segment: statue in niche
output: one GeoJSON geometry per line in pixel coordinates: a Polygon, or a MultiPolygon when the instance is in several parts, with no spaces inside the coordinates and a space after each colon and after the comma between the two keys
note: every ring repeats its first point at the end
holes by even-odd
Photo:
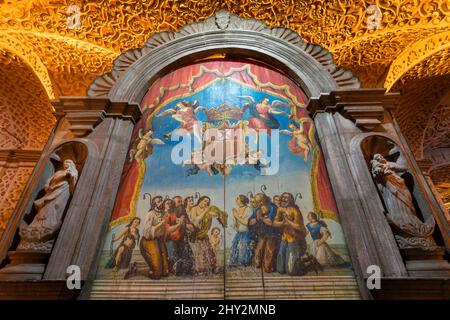
{"type": "Polygon", "coordinates": [[[37,213],[32,222],[28,225],[24,222],[20,225],[19,234],[21,239],[17,249],[20,250],[26,250],[51,251],[57,233],[61,227],[63,214],[68,201],[73,191],[78,178],[78,172],[73,161],[69,159],[64,161],[64,168],[55,172],[47,181],[44,188],[45,192],[44,196],[34,201],[34,205],[37,211],[37,213]]]}
{"type": "Polygon", "coordinates": [[[420,249],[429,251],[437,249],[436,244],[431,236],[434,230],[435,222],[434,218],[430,217],[427,221],[423,222],[417,217],[415,208],[413,202],[412,194],[405,183],[405,180],[398,174],[407,171],[407,167],[394,162],[389,162],[380,154],[375,154],[370,162],[372,175],[376,182],[383,199],[388,212],[386,216],[389,223],[393,229],[395,238],[400,249],[420,249]]]}

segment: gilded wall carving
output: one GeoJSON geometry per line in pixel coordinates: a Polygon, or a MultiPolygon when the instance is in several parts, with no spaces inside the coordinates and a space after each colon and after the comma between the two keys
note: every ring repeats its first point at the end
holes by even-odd
{"type": "MultiPolygon", "coordinates": [[[[363,84],[373,87],[382,81],[371,72],[367,72],[366,67],[385,68],[406,48],[418,39],[424,38],[449,28],[450,24],[450,8],[446,0],[432,0],[424,1],[412,0],[404,2],[392,1],[377,2],[352,0],[314,1],[275,0],[254,1],[246,0],[207,1],[203,0],[189,1],[157,0],[143,2],[130,0],[100,1],[42,0],[36,1],[22,0],[20,1],[3,1],[0,7],[0,38],[18,37],[18,33],[26,33],[28,38],[25,43],[34,50],[44,40],[47,50],[38,49],[36,54],[46,66],[50,65],[56,70],[50,70],[55,83],[61,87],[61,94],[83,93],[92,79],[110,69],[112,59],[125,50],[142,46],[151,34],[166,30],[175,31],[187,24],[201,21],[211,16],[219,8],[227,8],[231,12],[245,18],[255,18],[263,21],[270,26],[281,26],[293,29],[307,42],[320,44],[331,51],[338,65],[349,68],[356,72],[363,84]],[[380,21],[380,29],[367,28],[368,19],[375,14],[367,9],[372,4],[377,4],[382,13],[380,21]],[[75,53],[68,61],[66,50],[73,51],[78,45],[83,46],[81,56],[75,53]],[[79,77],[73,85],[69,83],[80,71],[84,74],[95,73],[91,76],[79,77]],[[68,12],[69,5],[79,5],[79,12],[68,12]],[[79,18],[80,28],[68,28],[79,18]],[[81,62],[85,62],[96,66],[84,68],[81,62]],[[66,43],[75,40],[79,40],[75,46],[66,43]],[[75,66],[67,70],[67,64],[75,66]]],[[[47,81],[42,71],[40,77],[43,82],[47,81]]],[[[37,70],[39,62],[30,64],[37,70]]]]}
{"type": "Polygon", "coordinates": [[[46,94],[37,78],[29,67],[23,62],[9,52],[0,52],[0,128],[1,132],[0,149],[30,149],[41,150],[46,142],[54,123],[54,118],[52,114],[52,107],[46,94]]]}
{"type": "Polygon", "coordinates": [[[407,82],[401,89],[402,94],[395,116],[404,135],[408,142],[409,146],[417,159],[423,159],[424,139],[424,133],[428,122],[434,110],[441,100],[445,93],[450,90],[450,75],[440,77],[430,78],[423,80],[415,80],[407,82]]]}
{"type": "Polygon", "coordinates": [[[0,167],[0,237],[5,229],[8,221],[15,208],[15,206],[19,199],[31,173],[32,173],[33,167],[18,167],[4,168],[0,167]]]}
{"type": "Polygon", "coordinates": [[[435,108],[428,122],[425,130],[424,139],[424,146],[425,152],[429,149],[445,148],[449,148],[450,146],[450,90],[435,108]]]}
{"type": "Polygon", "coordinates": [[[435,34],[425,39],[418,41],[406,50],[391,64],[389,72],[386,78],[385,87],[388,89],[392,88],[397,89],[402,85],[411,80],[438,76],[450,73],[450,31],[435,34]]]}

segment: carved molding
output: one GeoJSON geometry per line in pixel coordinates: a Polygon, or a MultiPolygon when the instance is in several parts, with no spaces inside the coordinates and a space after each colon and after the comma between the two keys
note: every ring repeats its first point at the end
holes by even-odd
{"type": "Polygon", "coordinates": [[[368,131],[372,130],[381,124],[386,110],[394,110],[399,95],[396,93],[385,93],[385,89],[360,89],[349,91],[334,91],[328,94],[321,95],[319,99],[311,99],[307,107],[313,117],[319,112],[338,112],[354,122],[356,126],[368,131]]]}
{"type": "Polygon", "coordinates": [[[31,150],[13,149],[10,149],[6,150],[0,150],[0,162],[4,161],[7,162],[25,162],[36,163],[39,159],[41,155],[41,150],[31,150]]]}
{"type": "Polygon", "coordinates": [[[97,125],[106,117],[112,117],[126,119],[135,123],[142,113],[138,105],[125,102],[112,102],[106,98],[72,97],[62,97],[61,99],[52,101],[52,103],[55,109],[55,117],[64,117],[70,124],[69,130],[73,132],[75,136],[82,137],[87,135],[92,132],[97,125]]]}
{"type": "Polygon", "coordinates": [[[257,32],[267,35],[294,46],[308,54],[321,64],[326,71],[330,74],[340,88],[359,88],[359,80],[353,75],[351,71],[341,68],[335,65],[331,53],[321,46],[304,42],[296,32],[287,28],[275,27],[268,27],[264,22],[254,19],[244,19],[225,10],[218,10],[215,15],[201,22],[187,25],[183,27],[177,32],[163,31],[152,36],[145,44],[142,48],[129,50],[120,55],[114,62],[112,71],[95,79],[88,89],[88,96],[97,97],[106,97],[118,79],[131,65],[154,49],[176,40],[198,34],[216,33],[221,34],[225,32],[234,30],[246,32],[257,32]]]}

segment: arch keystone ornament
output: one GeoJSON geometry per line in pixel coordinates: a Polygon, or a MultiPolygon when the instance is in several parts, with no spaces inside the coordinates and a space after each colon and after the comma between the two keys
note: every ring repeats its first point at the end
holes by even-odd
{"type": "MultiPolygon", "coordinates": [[[[82,170],[64,213],[60,229],[45,263],[40,261],[38,280],[32,284],[41,288],[40,294],[54,297],[61,296],[62,289],[68,298],[74,295],[65,289],[67,267],[79,265],[82,285],[79,298],[129,298],[129,286],[135,284],[138,298],[159,298],[162,291],[170,298],[184,297],[204,299],[212,296],[243,298],[244,294],[225,288],[219,274],[229,272],[227,263],[216,263],[228,257],[226,243],[219,249],[220,234],[227,234],[240,243],[251,243],[250,232],[259,232],[252,286],[242,289],[256,298],[268,297],[301,298],[293,292],[269,284],[282,281],[300,293],[307,265],[313,282],[315,276],[333,286],[343,285],[328,298],[439,298],[450,295],[446,280],[450,276],[447,259],[443,252],[450,249],[450,227],[391,114],[396,104],[396,94],[386,94],[384,89],[360,89],[358,79],[349,71],[335,65],[330,52],[318,45],[306,43],[292,29],[269,27],[256,19],[244,19],[220,9],[215,15],[199,23],[187,25],[176,32],[165,31],[153,35],[143,47],[126,51],[116,59],[110,72],[94,80],[85,97],[62,97],[55,103],[57,124],[24,191],[0,243],[1,267],[7,265],[8,252],[15,252],[20,223],[34,219],[32,205],[45,188],[45,182],[68,156],[82,160],[82,170]],[[279,184],[296,190],[277,189],[271,181],[257,182],[262,163],[249,167],[173,167],[164,154],[172,141],[167,139],[179,125],[189,131],[197,114],[211,127],[247,126],[253,128],[281,129],[285,164],[280,164],[280,171],[292,166],[298,176],[290,175],[279,184]],[[437,249],[406,254],[398,245],[386,215],[387,207],[377,189],[368,166],[375,153],[402,161],[402,177],[415,205],[416,218],[436,221],[432,237],[437,249]],[[329,278],[322,272],[319,251],[333,255],[335,265],[345,266],[346,275],[329,278]],[[305,237],[278,232],[269,228],[284,227],[285,218],[298,226],[302,217],[311,235],[308,244],[305,237]],[[237,232],[229,232],[245,205],[250,223],[274,218],[271,226],[252,229],[246,224],[237,232]],[[173,188],[175,170],[179,173],[176,178],[183,181],[219,181],[224,189],[214,189],[209,184],[195,190],[188,184],[173,188]],[[181,273],[194,274],[190,280],[180,282],[175,293],[163,287],[169,271],[176,277],[181,273]],[[381,270],[381,288],[367,289],[368,270],[375,265],[381,270]],[[323,240],[341,244],[339,253],[335,247],[319,248],[316,241],[326,232],[336,234],[340,240],[323,240]],[[221,290],[196,292],[194,280],[206,273],[211,276],[204,284],[221,290]],[[192,232],[165,239],[161,226],[170,233],[182,224],[192,232]],[[391,141],[395,148],[379,150],[371,141],[378,141],[379,137],[391,141]],[[108,269],[117,281],[97,277],[98,271],[108,269]],[[230,199],[222,192],[233,177],[239,180],[237,186],[229,185],[230,199]],[[177,204],[187,210],[178,217],[172,210],[177,204]],[[426,292],[416,279],[420,277],[432,289],[426,292]],[[317,255],[294,256],[308,248],[317,255]],[[281,253],[279,266],[273,263],[278,249],[281,253]],[[175,255],[183,257],[182,262],[165,259],[175,255]],[[168,179],[150,179],[166,172],[168,179]],[[289,264],[287,257],[295,257],[296,265],[289,264]],[[156,180],[161,192],[152,192],[156,180]],[[185,256],[194,257],[194,263],[188,264],[185,256]],[[328,227],[316,223],[326,219],[328,227]],[[230,213],[236,202],[239,210],[230,213]],[[66,147],[81,144],[82,148],[66,147]],[[269,113],[270,107],[279,113],[269,113]]],[[[0,297],[30,297],[26,272],[12,291],[5,280],[0,281],[0,297]]],[[[239,253],[234,245],[235,261],[249,264],[248,254],[239,253]]],[[[321,297],[324,292],[313,289],[307,297],[321,297]]],[[[235,279],[230,285],[243,285],[235,279]]]]}

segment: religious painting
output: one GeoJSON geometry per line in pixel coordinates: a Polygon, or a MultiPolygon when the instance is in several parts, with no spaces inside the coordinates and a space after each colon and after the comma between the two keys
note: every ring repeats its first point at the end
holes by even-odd
{"type": "Polygon", "coordinates": [[[182,67],[165,75],[153,83],[141,103],[143,116],[135,126],[97,273],[97,280],[108,280],[130,289],[143,281],[168,285],[187,278],[202,281],[217,280],[218,286],[223,287],[231,279],[269,279],[277,277],[299,279],[312,276],[352,274],[338,213],[320,147],[316,138],[314,123],[306,110],[307,97],[301,88],[280,72],[254,62],[210,60],[182,67]]]}

